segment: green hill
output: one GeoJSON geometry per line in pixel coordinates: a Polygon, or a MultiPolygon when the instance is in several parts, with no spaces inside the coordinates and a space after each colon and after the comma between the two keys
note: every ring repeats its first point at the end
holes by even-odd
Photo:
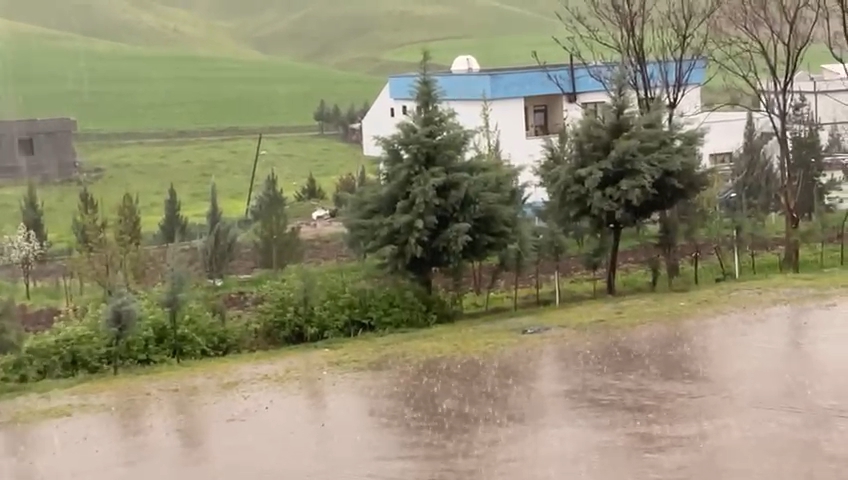
{"type": "Polygon", "coordinates": [[[301,124],[311,123],[311,113],[320,98],[344,106],[373,99],[388,73],[412,70],[423,46],[433,44],[438,62],[447,63],[459,53],[474,53],[486,64],[531,63],[530,50],[537,49],[556,55],[549,36],[560,27],[554,16],[558,0],[359,0],[355,2],[339,0],[31,0],[0,2],[0,118],[64,115],[75,116],[84,130],[131,130],[301,124]]]}

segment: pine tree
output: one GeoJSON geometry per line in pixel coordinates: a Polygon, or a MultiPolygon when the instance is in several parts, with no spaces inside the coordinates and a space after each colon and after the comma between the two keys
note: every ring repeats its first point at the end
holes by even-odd
{"type": "Polygon", "coordinates": [[[790,134],[790,161],[788,167],[798,180],[799,186],[797,196],[796,211],[800,218],[812,219],[817,204],[824,204],[826,196],[832,187],[821,179],[824,169],[823,159],[824,155],[819,136],[819,127],[807,101],[802,95],[792,106],[790,125],[794,126],[790,134]]]}
{"type": "Polygon", "coordinates": [[[343,115],[341,109],[338,104],[334,104],[332,108],[329,112],[328,122],[338,129],[339,129],[340,123],[344,122],[343,115]]]}
{"type": "Polygon", "coordinates": [[[41,246],[42,250],[46,250],[48,246],[48,234],[45,226],[44,217],[44,202],[39,200],[36,187],[33,182],[29,182],[27,186],[27,191],[20,203],[21,221],[26,227],[28,231],[32,231],[35,235],[41,246]]]}
{"type": "Polygon", "coordinates": [[[299,237],[299,230],[295,228],[289,228],[286,207],[286,200],[282,190],[278,184],[278,178],[273,170],[265,180],[263,189],[257,197],[250,213],[255,225],[255,233],[256,239],[254,245],[260,267],[277,271],[282,269],[298,257],[300,252],[299,237]]]}
{"type": "Polygon", "coordinates": [[[295,199],[299,202],[314,200],[322,200],[326,199],[326,194],[320,185],[318,185],[317,181],[311,172],[310,172],[306,182],[295,194],[295,199]]]}
{"type": "Polygon", "coordinates": [[[828,131],[828,137],[827,144],[825,148],[825,153],[832,154],[843,153],[845,148],[841,132],[837,125],[832,125],[828,131]]]}
{"type": "Polygon", "coordinates": [[[223,220],[223,213],[218,204],[216,184],[213,182],[210,189],[210,204],[207,214],[207,236],[200,242],[200,252],[206,274],[208,279],[217,281],[222,279],[235,256],[235,250],[238,237],[238,233],[232,223],[223,220]]]}
{"type": "Polygon", "coordinates": [[[313,120],[318,124],[320,133],[322,136],[325,132],[325,124],[327,123],[329,112],[325,103],[324,99],[321,99],[318,106],[313,114],[313,120]]]}
{"type": "Polygon", "coordinates": [[[383,152],[383,182],[370,184],[358,190],[344,219],[349,235],[349,244],[361,248],[360,254],[376,254],[381,256],[385,267],[391,272],[406,272],[428,291],[432,291],[433,270],[437,268],[457,268],[461,263],[487,258],[502,251],[513,242],[522,210],[523,190],[518,183],[516,170],[509,165],[466,158],[474,135],[460,126],[453,111],[439,107],[439,96],[436,82],[429,72],[429,54],[425,53],[416,85],[415,100],[417,106],[415,112],[398,125],[398,132],[381,140],[383,152]]]}
{"type": "Polygon", "coordinates": [[[72,221],[72,228],[76,241],[76,248],[79,252],[89,256],[105,245],[107,224],[106,219],[101,219],[99,211],[99,205],[97,201],[89,191],[86,186],[79,192],[78,205],[78,210],[72,221]]]}
{"type": "Polygon", "coordinates": [[[141,220],[138,200],[138,196],[134,197],[128,192],[123,195],[122,200],[117,210],[117,217],[114,232],[116,243],[120,250],[127,252],[140,248],[142,240],[142,235],[141,220]]]}
{"type": "Polygon", "coordinates": [[[769,135],[757,131],[751,111],[747,116],[746,124],[743,136],[743,145],[739,152],[734,155],[731,173],[732,187],[736,194],[729,206],[736,217],[747,217],[751,215],[763,216],[773,211],[777,208],[779,185],[779,179],[774,162],[766,152],[765,148],[770,139],[769,135]]]}
{"type": "Polygon", "coordinates": [[[164,209],[163,216],[159,224],[159,234],[162,241],[166,244],[171,244],[185,239],[188,225],[188,219],[181,214],[181,202],[172,182],[169,187],[167,196],[164,203],[164,209]]]}
{"type": "Polygon", "coordinates": [[[223,212],[219,206],[216,183],[213,181],[210,187],[210,204],[206,215],[207,235],[211,235],[212,233],[222,221],[223,217],[223,212]]]}
{"type": "Polygon", "coordinates": [[[350,197],[354,194],[357,189],[357,177],[350,173],[348,173],[339,177],[336,183],[335,189],[332,200],[335,207],[342,210],[349,202],[350,197]]]}
{"type": "Polygon", "coordinates": [[[359,117],[360,121],[365,118],[365,117],[370,109],[370,103],[367,101],[365,101],[359,111],[359,117]]]}
{"type": "Polygon", "coordinates": [[[583,118],[570,134],[567,162],[555,168],[559,172],[546,174],[556,178],[550,195],[562,216],[557,222],[562,225],[584,221],[589,221],[594,230],[608,234],[610,239],[606,286],[608,294],[615,295],[618,254],[623,229],[634,226],[659,212],[669,210],[681,202],[695,196],[706,187],[707,177],[700,169],[699,151],[703,136],[698,130],[683,130],[679,124],[665,125],[664,108],[652,108],[642,115],[632,109],[626,79],[619,75],[611,93],[611,101],[599,119],[589,115],[583,118]]]}
{"type": "Polygon", "coordinates": [[[120,268],[128,285],[131,277],[139,279],[141,274],[135,267],[139,266],[138,254],[142,240],[142,232],[140,212],[138,202],[138,196],[134,197],[128,192],[123,195],[122,200],[117,210],[117,217],[114,229],[114,237],[120,259],[120,268]]]}

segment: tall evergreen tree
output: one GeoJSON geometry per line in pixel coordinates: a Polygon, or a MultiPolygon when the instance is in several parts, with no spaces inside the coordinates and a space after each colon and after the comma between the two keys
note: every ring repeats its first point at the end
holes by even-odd
{"type": "Polygon", "coordinates": [[[370,184],[358,190],[344,218],[351,244],[360,246],[364,253],[379,254],[389,272],[406,272],[428,291],[432,290],[433,270],[439,268],[456,268],[461,263],[493,255],[505,249],[513,240],[522,211],[523,191],[517,181],[517,170],[504,163],[483,161],[475,157],[468,160],[473,133],[460,127],[454,111],[440,107],[436,81],[429,72],[429,53],[424,53],[415,90],[416,111],[399,124],[396,133],[381,140],[383,151],[383,182],[370,184]]]}
{"type": "Polygon", "coordinates": [[[370,109],[371,105],[368,101],[365,101],[359,111],[359,116],[360,120],[364,119],[370,109]]]}
{"type": "Polygon", "coordinates": [[[171,183],[164,204],[164,209],[163,216],[159,224],[159,234],[162,241],[167,244],[171,244],[185,239],[188,225],[188,219],[181,214],[181,202],[175,189],[173,183],[171,183]]]}
{"type": "Polygon", "coordinates": [[[335,189],[332,200],[335,207],[340,209],[345,207],[349,202],[350,197],[354,194],[357,189],[357,178],[350,172],[339,177],[336,183],[335,189]]]}
{"type": "Polygon", "coordinates": [[[313,174],[310,172],[306,182],[295,194],[295,199],[299,202],[314,200],[322,200],[326,199],[326,194],[322,187],[317,182],[313,174]]]}
{"type": "Polygon", "coordinates": [[[29,182],[27,186],[27,191],[20,203],[21,221],[26,227],[28,231],[32,231],[35,235],[43,250],[47,249],[48,235],[44,220],[44,204],[39,199],[36,187],[33,182],[29,182]]]}
{"type": "Polygon", "coordinates": [[[278,183],[278,178],[273,170],[265,179],[263,189],[257,197],[250,213],[255,225],[255,238],[254,246],[261,268],[279,270],[298,258],[300,253],[299,232],[298,228],[289,228],[286,207],[286,199],[281,188],[278,183]]]}
{"type": "Polygon", "coordinates": [[[340,108],[338,104],[334,104],[333,107],[329,111],[329,115],[327,121],[337,128],[339,127],[340,122],[343,122],[343,113],[340,108]]]}
{"type": "Polygon", "coordinates": [[[824,204],[828,192],[832,187],[821,178],[824,171],[824,154],[821,144],[819,133],[819,126],[805,97],[801,96],[792,106],[790,125],[792,125],[790,136],[791,143],[789,168],[797,179],[798,187],[796,209],[798,216],[805,219],[812,219],[817,204],[824,204]]]}
{"type": "Polygon", "coordinates": [[[76,247],[79,252],[87,255],[91,255],[105,244],[107,224],[106,220],[101,218],[99,210],[99,203],[95,199],[85,185],[79,194],[77,212],[72,220],[72,228],[76,241],[76,247]]]}
{"type": "Polygon", "coordinates": [[[658,212],[670,209],[682,201],[694,197],[706,186],[706,175],[699,171],[700,161],[698,153],[703,135],[697,131],[684,131],[678,124],[666,125],[663,108],[653,108],[641,114],[632,110],[625,79],[620,75],[612,90],[611,101],[600,118],[585,116],[570,134],[567,161],[546,175],[555,176],[550,194],[563,217],[559,221],[563,224],[588,220],[596,231],[608,233],[610,240],[607,275],[607,294],[615,294],[618,254],[623,228],[634,226],[658,212]]]}
{"type": "Polygon", "coordinates": [[[322,136],[325,132],[325,125],[328,119],[329,113],[327,106],[324,100],[325,99],[321,99],[316,109],[313,114],[313,120],[318,124],[320,133],[322,136]]]}
{"type": "Polygon", "coordinates": [[[771,138],[768,134],[758,132],[751,111],[747,116],[742,148],[734,155],[731,173],[732,188],[736,195],[730,205],[735,214],[746,218],[753,215],[760,216],[766,215],[778,208],[778,197],[780,182],[775,164],[765,149],[771,138]]]}
{"type": "Polygon", "coordinates": [[[209,207],[206,215],[207,235],[211,235],[213,232],[223,220],[223,212],[220,207],[218,201],[217,188],[215,182],[213,181],[210,187],[210,194],[209,207]]]}
{"type": "Polygon", "coordinates": [[[845,145],[843,139],[842,133],[837,125],[832,125],[828,131],[828,136],[827,143],[825,149],[825,153],[830,154],[843,153],[845,149],[845,145]]]}
{"type": "Polygon", "coordinates": [[[120,250],[127,252],[140,248],[142,239],[142,233],[141,220],[138,200],[138,196],[133,197],[130,193],[126,192],[123,196],[120,204],[117,210],[117,218],[115,223],[114,232],[116,244],[120,250]]]}

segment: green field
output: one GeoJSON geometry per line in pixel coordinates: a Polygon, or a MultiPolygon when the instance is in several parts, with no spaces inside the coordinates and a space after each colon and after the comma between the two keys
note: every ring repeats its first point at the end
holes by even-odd
{"type": "MultiPolygon", "coordinates": [[[[76,116],[82,129],[116,131],[311,124],[314,107],[321,98],[343,106],[374,99],[388,74],[413,70],[424,46],[431,49],[438,64],[447,65],[458,54],[474,54],[485,67],[535,63],[530,53],[537,50],[544,61],[559,62],[566,60],[550,36],[567,34],[553,13],[562,9],[558,0],[365,0],[350,2],[337,0],[24,0],[0,2],[0,118],[76,116]]],[[[823,49],[814,49],[807,58],[810,69],[831,59],[823,49]]]]}
{"type": "MultiPolygon", "coordinates": [[[[176,141],[132,144],[120,143],[85,143],[77,146],[86,170],[102,168],[104,174],[89,187],[105,207],[108,216],[112,217],[122,195],[126,192],[139,195],[144,231],[154,232],[162,215],[163,203],[169,183],[173,182],[182,200],[183,212],[192,220],[203,221],[208,204],[209,187],[214,178],[218,188],[219,200],[226,216],[236,217],[243,215],[257,139],[243,139],[176,141]]],[[[330,196],[338,174],[355,171],[362,165],[371,166],[371,161],[362,156],[358,148],[333,139],[314,136],[282,136],[264,138],[256,175],[258,186],[273,167],[280,178],[280,184],[293,206],[292,215],[308,215],[314,207],[293,202],[293,193],[311,171],[330,196]]],[[[45,204],[45,215],[51,241],[55,244],[66,244],[72,237],[70,228],[80,186],[69,184],[42,187],[39,192],[45,204]]],[[[16,186],[0,189],[0,211],[8,212],[0,217],[0,232],[12,232],[20,219],[17,205],[26,187],[16,186]]]]}

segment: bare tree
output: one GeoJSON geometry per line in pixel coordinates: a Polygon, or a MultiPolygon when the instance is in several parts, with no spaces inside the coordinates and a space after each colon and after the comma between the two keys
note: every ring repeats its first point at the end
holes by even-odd
{"type": "MultiPolygon", "coordinates": [[[[703,66],[710,43],[708,24],[710,18],[718,11],[721,0],[561,0],[564,13],[558,11],[557,16],[570,35],[553,39],[563,50],[584,65],[603,63],[619,65],[632,89],[641,112],[648,111],[658,105],[669,110],[668,122],[672,121],[685,95],[693,89],[692,78],[696,69],[703,66]]],[[[589,68],[588,73],[607,87],[611,86],[612,77],[608,68],[589,68]]]]}
{"type": "Polygon", "coordinates": [[[826,43],[830,52],[838,62],[842,63],[847,76],[848,70],[845,65],[846,59],[848,56],[848,0],[819,0],[819,8],[822,14],[826,35],[826,43]]]}
{"type": "MultiPolygon", "coordinates": [[[[644,113],[656,108],[664,108],[667,112],[667,123],[670,127],[681,113],[679,109],[685,96],[700,85],[693,85],[696,69],[704,68],[710,42],[709,21],[719,9],[723,0],[560,0],[564,11],[556,14],[570,36],[554,39],[564,51],[584,65],[592,65],[597,63],[618,64],[635,96],[640,111],[644,113]]],[[[677,210],[660,212],[661,232],[659,246],[664,258],[669,285],[679,274],[679,259],[677,253],[679,222],[677,210]]],[[[612,79],[609,68],[594,68],[590,66],[586,71],[608,89],[612,79]]]]}
{"type": "Polygon", "coordinates": [[[814,41],[821,10],[818,0],[728,0],[710,21],[714,46],[711,59],[726,75],[728,81],[740,86],[757,100],[758,106],[768,120],[778,147],[778,169],[780,180],[779,196],[785,219],[785,235],[784,264],[795,272],[799,272],[799,242],[797,236],[800,220],[797,210],[797,201],[801,180],[791,167],[790,137],[792,130],[790,121],[794,105],[793,93],[794,81],[807,50],[814,41]]]}

